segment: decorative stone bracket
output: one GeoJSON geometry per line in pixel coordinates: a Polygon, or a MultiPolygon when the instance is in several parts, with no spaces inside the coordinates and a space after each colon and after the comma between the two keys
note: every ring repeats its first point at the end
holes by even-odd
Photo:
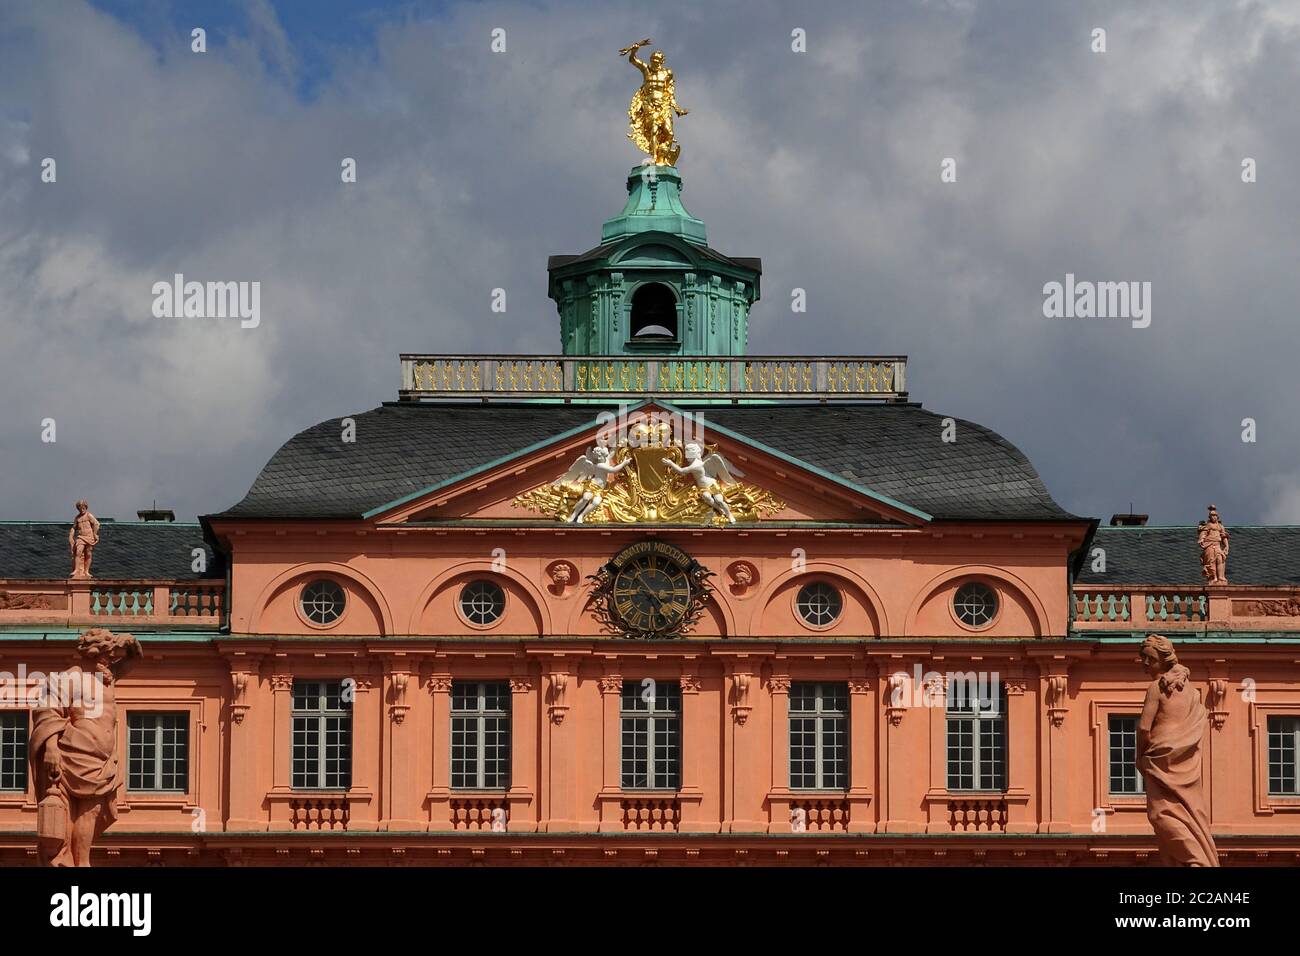
{"type": "Polygon", "coordinates": [[[231,708],[231,721],[236,724],[242,724],[245,717],[251,706],[248,701],[247,691],[250,680],[256,680],[256,673],[250,670],[238,669],[232,669],[231,674],[232,689],[231,708]]]}
{"type": "Polygon", "coordinates": [[[1228,688],[1228,682],[1226,678],[1218,677],[1210,679],[1208,687],[1209,718],[1214,729],[1219,730],[1225,725],[1228,714],[1226,707],[1228,688]]]}
{"type": "Polygon", "coordinates": [[[750,687],[752,679],[751,675],[747,673],[738,673],[733,676],[733,718],[737,724],[743,726],[747,721],[752,711],[749,699],[750,687]]]}
{"type": "Polygon", "coordinates": [[[551,721],[557,725],[562,724],[569,710],[566,700],[569,677],[567,673],[556,672],[548,674],[548,694],[550,702],[548,708],[548,714],[551,721]]]}
{"type": "Polygon", "coordinates": [[[396,671],[391,674],[391,688],[392,703],[390,707],[390,718],[396,724],[403,724],[411,706],[407,703],[407,691],[411,676],[409,672],[396,671]]]}
{"type": "Polygon", "coordinates": [[[886,675],[882,683],[882,698],[885,704],[887,719],[892,726],[899,726],[907,710],[906,702],[908,695],[908,678],[906,673],[896,672],[886,675]]]}
{"type": "Polygon", "coordinates": [[[1048,702],[1048,715],[1053,726],[1058,727],[1062,726],[1068,710],[1067,704],[1068,674],[1050,674],[1047,680],[1048,702]]]}

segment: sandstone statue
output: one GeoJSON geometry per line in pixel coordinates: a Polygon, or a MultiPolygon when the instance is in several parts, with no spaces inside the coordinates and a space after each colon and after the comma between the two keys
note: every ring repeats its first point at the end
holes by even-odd
{"type": "Polygon", "coordinates": [[[1173,643],[1160,635],[1149,635],[1141,647],[1141,661],[1152,681],[1147,690],[1137,734],[1137,764],[1145,785],[1148,818],[1154,828],[1161,861],[1163,865],[1216,867],[1219,862],[1203,797],[1201,745],[1208,720],[1199,691],[1190,684],[1190,670],[1178,662],[1173,643]]]}
{"type": "Polygon", "coordinates": [[[117,734],[116,683],[143,652],[133,635],[94,628],[82,634],[77,644],[78,664],[55,680],[52,675],[43,705],[34,711],[30,750],[38,802],[37,826],[39,862],[49,866],[89,866],[91,845],[116,818],[116,799],[124,781],[117,734]]]}
{"type": "Polygon", "coordinates": [[[100,522],[89,510],[87,501],[81,500],[75,502],[78,514],[73,521],[68,538],[73,564],[71,578],[91,578],[91,563],[95,546],[99,543],[100,529],[100,522]]]}
{"type": "Polygon", "coordinates": [[[1201,550],[1202,572],[1207,584],[1212,585],[1223,585],[1228,583],[1226,577],[1226,561],[1229,551],[1229,534],[1221,522],[1215,505],[1209,505],[1208,510],[1208,519],[1198,523],[1198,544],[1201,550]]]}

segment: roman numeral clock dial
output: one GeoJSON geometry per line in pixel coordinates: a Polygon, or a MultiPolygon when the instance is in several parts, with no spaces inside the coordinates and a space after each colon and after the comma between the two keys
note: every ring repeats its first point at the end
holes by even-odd
{"type": "Polygon", "coordinates": [[[633,545],[618,554],[596,575],[595,611],[609,629],[630,637],[652,638],[678,636],[698,618],[710,592],[705,579],[712,574],[679,549],[662,542],[650,541],[633,545]]]}

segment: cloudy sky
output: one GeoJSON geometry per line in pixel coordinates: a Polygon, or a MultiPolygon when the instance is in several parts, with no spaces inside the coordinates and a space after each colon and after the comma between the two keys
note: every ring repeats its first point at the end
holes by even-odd
{"type": "Polygon", "coordinates": [[[1025,450],[1064,507],[1104,518],[1131,505],[1157,523],[1193,523],[1213,501],[1229,524],[1300,522],[1300,109],[1300,1],[1177,0],[1130,2],[744,2],[572,3],[414,3],[2,0],[0,29],[0,519],[68,519],[80,495],[102,516],[129,518],[155,500],[188,518],[235,503],[276,448],[301,428],[396,398],[399,351],[558,352],[558,319],[546,292],[545,256],[595,246],[601,221],[621,208],[624,175],[640,158],[625,137],[625,109],[638,77],[615,51],[648,35],[665,48],[689,116],[679,123],[686,202],[722,252],[764,259],[763,299],[752,312],[751,349],[758,353],[908,353],[911,396],[933,410],[990,425],[1025,450]],[[179,272],[192,279],[261,281],[261,324],[154,318],[152,284],[179,272]],[[1043,317],[1043,285],[1065,278],[1152,283],[1152,323],[1043,317]],[[357,159],[358,183],[340,183],[341,158],[357,159]],[[806,289],[808,314],[791,314],[793,288],[806,289]],[[191,52],[191,28],[207,30],[208,52],[191,52]],[[939,181],[944,157],[957,159],[957,182],[939,181]],[[507,289],[507,312],[490,311],[494,287],[507,289]],[[41,182],[43,158],[55,158],[57,182],[41,182]],[[1256,160],[1258,182],[1241,182],[1245,157],[1256,160]],[[1106,29],[1106,53],[1093,53],[1093,29],[1106,29]],[[56,442],[42,442],[42,420],[55,419],[56,442]],[[806,31],[806,52],[792,52],[792,30],[806,31]],[[506,52],[490,50],[495,28],[505,30],[506,52]],[[1245,418],[1256,421],[1256,441],[1242,441],[1245,418]]]}

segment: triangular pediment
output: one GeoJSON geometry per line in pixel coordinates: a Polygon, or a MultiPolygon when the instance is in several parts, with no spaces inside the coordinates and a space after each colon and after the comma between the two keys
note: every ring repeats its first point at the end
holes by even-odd
{"type": "Polygon", "coordinates": [[[518,453],[370,512],[366,517],[380,523],[466,522],[494,524],[564,522],[578,514],[587,526],[624,527],[635,525],[744,527],[757,525],[820,523],[915,526],[929,522],[928,514],[792,458],[754,438],[712,424],[706,410],[685,411],[663,401],[649,401],[615,414],[594,412],[590,424],[532,442],[522,435],[518,453]]]}

